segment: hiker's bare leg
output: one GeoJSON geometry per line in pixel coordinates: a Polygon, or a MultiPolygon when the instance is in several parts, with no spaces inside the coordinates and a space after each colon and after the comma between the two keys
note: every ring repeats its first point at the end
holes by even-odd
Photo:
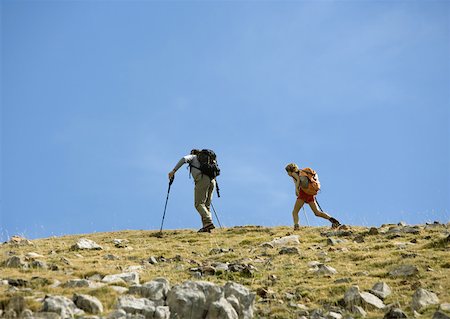
{"type": "Polygon", "coordinates": [[[319,217],[329,220],[332,217],[327,214],[328,213],[322,212],[320,211],[318,207],[316,202],[314,201],[308,203],[314,214],[319,217]]]}
{"type": "Polygon", "coordinates": [[[297,199],[294,206],[292,213],[294,224],[294,225],[298,225],[299,223],[299,219],[298,215],[300,210],[304,204],[304,201],[301,199],[297,198],[297,199]]]}

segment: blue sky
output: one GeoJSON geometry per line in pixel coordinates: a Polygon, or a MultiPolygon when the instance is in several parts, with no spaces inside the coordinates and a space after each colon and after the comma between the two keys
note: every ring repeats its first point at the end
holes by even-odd
{"type": "MultiPolygon", "coordinates": [[[[30,238],[130,229],[159,229],[167,193],[167,174],[181,157],[194,148],[210,148],[216,151],[222,172],[219,180],[222,198],[213,198],[222,225],[292,225],[291,211],[295,200],[294,187],[283,167],[290,162],[317,169],[323,188],[318,198],[322,208],[346,224],[372,226],[403,221],[414,224],[436,221],[448,222],[450,214],[450,113],[450,1],[70,1],[32,1],[2,0],[1,5],[1,170],[0,240],[18,233],[30,238]]],[[[178,172],[170,193],[164,228],[200,228],[200,218],[193,206],[193,182],[184,166],[178,172]]],[[[329,225],[327,221],[314,217],[308,206],[305,211],[312,226],[329,225]]],[[[301,224],[308,224],[301,211],[301,224]]]]}

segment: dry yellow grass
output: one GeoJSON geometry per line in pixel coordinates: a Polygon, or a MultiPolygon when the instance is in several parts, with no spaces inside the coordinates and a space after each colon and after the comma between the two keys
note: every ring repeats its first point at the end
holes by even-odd
{"type": "MultiPolygon", "coordinates": [[[[120,273],[133,266],[145,266],[139,273],[141,283],[160,277],[167,277],[172,285],[193,279],[190,268],[215,262],[232,262],[246,260],[256,267],[257,271],[251,276],[228,272],[201,278],[221,285],[232,279],[256,292],[258,288],[264,288],[272,292],[272,298],[265,300],[258,296],[256,300],[256,317],[263,316],[273,318],[297,318],[297,309],[289,306],[290,301],[304,305],[309,309],[337,305],[351,285],[357,285],[366,292],[377,282],[384,281],[392,288],[392,294],[385,300],[385,304],[398,303],[404,311],[411,315],[410,305],[412,294],[419,287],[435,292],[442,302],[450,302],[450,251],[448,241],[444,240],[448,224],[427,229],[421,227],[420,234],[401,233],[395,238],[385,234],[367,235],[368,228],[352,227],[353,236],[336,237],[347,241],[333,246],[327,245],[327,237],[320,234],[331,229],[323,227],[304,227],[294,233],[290,227],[277,227],[271,228],[255,226],[238,227],[214,230],[212,234],[198,233],[192,230],[165,230],[162,238],[157,238],[157,231],[141,231],[129,230],[116,232],[75,235],[33,240],[33,245],[19,246],[4,244],[0,246],[1,263],[12,255],[25,255],[33,251],[44,256],[38,259],[57,266],[58,270],[1,268],[0,279],[24,279],[32,283],[32,290],[8,291],[8,285],[0,286],[3,305],[13,295],[27,295],[27,306],[33,310],[39,310],[40,304],[34,300],[46,294],[72,296],[74,292],[91,294],[100,299],[107,313],[113,309],[118,293],[108,287],[93,289],[70,289],[59,287],[51,288],[50,284],[56,279],[63,283],[71,279],[87,278],[95,274],[103,275],[120,273]],[[279,249],[260,247],[261,243],[290,234],[300,235],[299,255],[279,255],[279,249]],[[419,268],[419,275],[407,278],[391,278],[388,273],[394,266],[411,263],[419,268]],[[321,261],[335,268],[339,273],[328,277],[319,276],[311,272],[307,263],[312,261],[321,261]],[[80,238],[88,238],[103,246],[103,250],[93,251],[73,251],[69,249],[80,238]],[[146,262],[150,256],[172,258],[178,256],[182,258],[153,265],[146,262]],[[131,250],[114,247],[113,239],[126,239],[131,250]],[[213,248],[227,248],[231,251],[216,254],[209,254],[213,248]],[[364,234],[364,242],[358,243],[352,240],[359,234],[364,234]],[[118,260],[107,260],[103,257],[108,254],[116,255],[118,260]],[[344,278],[348,279],[340,284],[334,281],[344,278]]],[[[368,312],[368,318],[380,318],[383,312],[368,312]]],[[[431,316],[435,308],[425,311],[425,316],[431,316]]]]}

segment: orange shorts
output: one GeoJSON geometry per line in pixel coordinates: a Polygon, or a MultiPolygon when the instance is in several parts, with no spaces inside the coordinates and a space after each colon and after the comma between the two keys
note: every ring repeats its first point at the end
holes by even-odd
{"type": "Polygon", "coordinates": [[[310,195],[305,193],[301,187],[299,193],[299,194],[297,198],[302,200],[306,203],[314,202],[315,201],[315,197],[314,195],[310,195]]]}

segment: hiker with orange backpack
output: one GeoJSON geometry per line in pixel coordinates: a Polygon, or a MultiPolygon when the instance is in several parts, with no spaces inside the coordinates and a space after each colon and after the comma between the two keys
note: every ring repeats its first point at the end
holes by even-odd
{"type": "Polygon", "coordinates": [[[316,216],[329,220],[332,224],[333,229],[341,225],[339,221],[326,213],[320,210],[316,201],[315,197],[320,189],[320,184],[317,173],[313,169],[309,168],[300,169],[295,163],[290,163],[285,168],[288,175],[292,177],[295,184],[296,195],[297,197],[292,213],[294,224],[294,230],[299,230],[299,219],[298,214],[304,203],[308,203],[310,207],[316,216]]]}

